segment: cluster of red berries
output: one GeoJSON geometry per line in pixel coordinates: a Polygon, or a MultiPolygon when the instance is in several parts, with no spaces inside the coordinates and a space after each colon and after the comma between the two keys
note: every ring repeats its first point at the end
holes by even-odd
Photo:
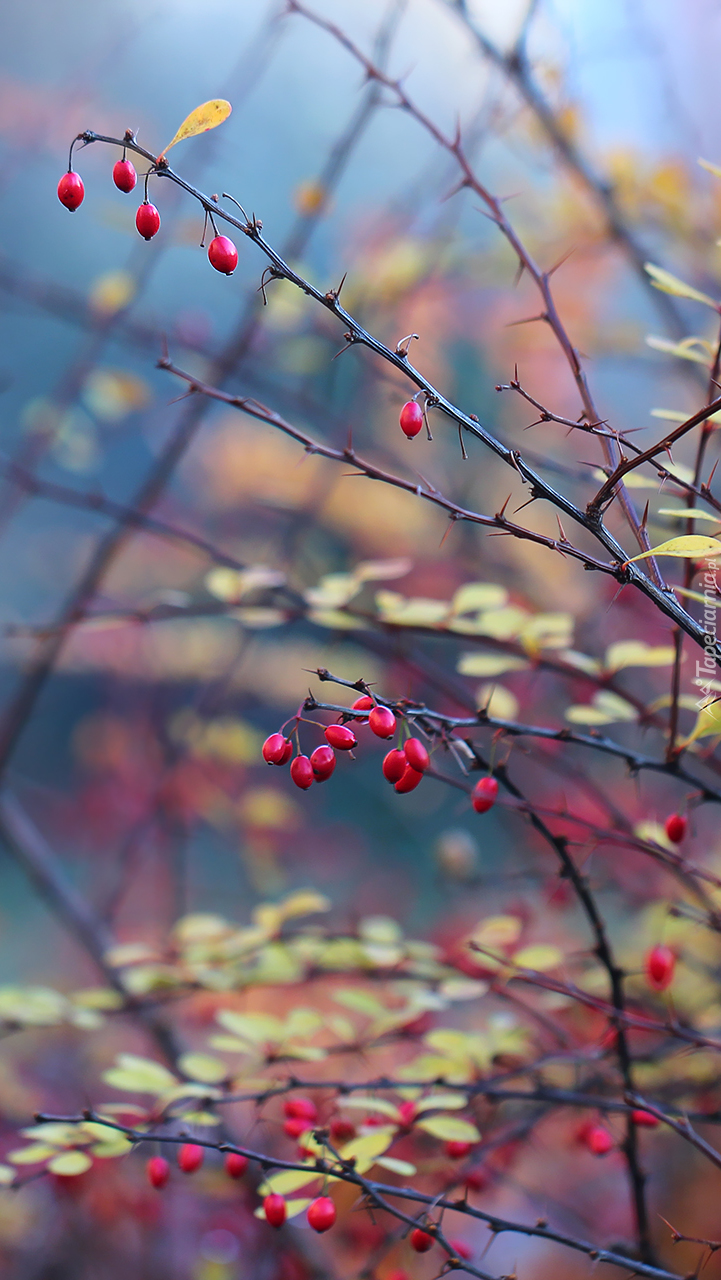
{"type": "MultiPolygon", "coordinates": [[[[308,1207],[306,1215],[309,1226],[318,1233],[323,1233],[331,1229],[336,1220],[336,1208],[332,1199],[328,1196],[319,1196],[308,1207]]],[[[286,1200],[280,1194],[272,1193],[264,1197],[263,1208],[267,1222],[275,1228],[279,1228],[284,1224],[287,1214],[286,1200]]]]}
{"type": "MultiPolygon", "coordinates": [[[[298,754],[291,760],[290,773],[293,781],[301,790],[308,790],[316,782],[324,782],[333,774],[337,762],[336,751],[352,751],[359,742],[354,731],[348,724],[331,724],[324,731],[326,742],[317,747],[309,756],[298,754]]],[[[390,750],[383,759],[382,774],[400,795],[411,792],[419,785],[430,766],[430,757],[427,749],[421,740],[410,736],[401,747],[390,750]]],[[[368,716],[357,717],[357,724],[367,724],[377,737],[387,740],[393,736],[397,727],[396,717],[389,707],[378,704],[368,695],[363,695],[353,703],[351,710],[355,712],[368,712],[368,716]]],[[[269,765],[282,766],[288,763],[293,755],[293,742],[281,732],[270,734],[263,744],[262,753],[264,759],[269,765]]],[[[498,781],[489,775],[479,780],[473,788],[471,802],[476,812],[484,813],[492,807],[498,797],[498,781]]]]}
{"type": "MultiPolygon", "coordinates": [[[[204,1158],[204,1148],[195,1143],[185,1143],[178,1148],[177,1162],[179,1169],[186,1174],[195,1173],[202,1166],[204,1158]]],[[[168,1182],[171,1170],[169,1162],[163,1156],[154,1156],[149,1159],[146,1166],[147,1179],[155,1189],[162,1189],[168,1182]]],[[[238,1179],[242,1177],[248,1167],[248,1158],[239,1153],[231,1152],[226,1154],[224,1162],[225,1171],[231,1178],[238,1179]]]]}
{"type": "MultiPolygon", "coordinates": [[[[229,237],[217,234],[208,246],[208,257],[211,264],[218,272],[228,275],[233,274],[238,262],[237,247],[229,237]]],[[[83,203],[85,191],[81,176],[71,169],[62,176],[58,185],[58,198],[65,208],[73,212],[83,203]]],[[[138,208],[136,215],[136,229],[147,242],[158,233],[161,223],[159,210],[147,200],[147,196],[138,208]]],[[[124,193],[130,193],[136,185],[137,173],[131,161],[124,158],[115,163],[113,170],[113,180],[117,188],[124,193]]]]}

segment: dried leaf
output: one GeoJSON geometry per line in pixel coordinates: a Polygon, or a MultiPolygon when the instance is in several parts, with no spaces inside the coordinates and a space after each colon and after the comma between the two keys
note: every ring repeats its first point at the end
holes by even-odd
{"type": "Polygon", "coordinates": [[[164,157],[169,149],[182,140],[192,137],[216,127],[225,121],[232,111],[231,103],[222,99],[215,99],[202,104],[197,107],[188,115],[179,128],[171,141],[160,155],[159,159],[164,157]]]}

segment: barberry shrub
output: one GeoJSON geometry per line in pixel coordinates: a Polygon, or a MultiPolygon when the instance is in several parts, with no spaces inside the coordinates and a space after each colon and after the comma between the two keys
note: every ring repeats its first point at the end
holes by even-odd
{"type": "MultiPolygon", "coordinates": [[[[208,195],[168,162],[170,148],[227,120],[231,105],[217,98],[194,110],[162,153],[147,149],[130,129],[112,138],[87,130],[74,139],[57,198],[71,212],[92,207],[77,165],[86,147],[111,147],[108,173],[123,196],[143,182],[135,219],[142,254],[161,253],[171,222],[164,197],[172,184],[201,211],[209,264],[222,276],[259,267],[259,296],[281,333],[300,300],[317,317],[316,346],[337,338],[345,368],[362,351],[369,358],[353,408],[353,431],[312,429],[306,398],[236,392],[259,319],[247,308],[225,351],[186,363],[159,343],[159,369],[185,392],[175,431],[129,507],[88,492],[85,505],[119,522],[59,623],[39,636],[40,651],[7,714],[0,758],[6,764],[69,634],[120,625],[136,631],[208,616],[238,626],[241,644],[205,667],[201,631],[190,645],[207,683],[156,726],[98,715],[75,736],[88,770],[106,769],[77,806],[88,826],[99,813],[103,840],[131,794],[135,803],[115,881],[100,911],[66,878],[54,852],[14,796],[0,810],[5,839],[101,973],[96,986],[2,988],[0,1009],[6,1030],[73,1041],[62,1089],[38,1082],[36,1115],[14,1094],[0,1180],[8,1195],[50,1186],[58,1204],[93,1215],[112,1254],[111,1225],[119,1212],[154,1228],[203,1219],[205,1258],[225,1276],[239,1238],[252,1268],[285,1277],[357,1273],[387,1280],[461,1269],[480,1278],[508,1275],[521,1242],[530,1250],[517,1274],[562,1266],[676,1280],[680,1242],[705,1263],[719,1247],[701,1195],[673,1204],[673,1163],[684,1152],[684,1177],[715,1178],[721,1036],[719,873],[712,835],[720,795],[716,563],[721,543],[707,528],[721,512],[713,471],[721,343],[681,332],[654,345],[692,370],[683,410],[654,410],[664,425],[642,439],[601,411],[548,262],[538,266],[506,203],[492,193],[461,132],[448,134],[345,33],[292,0],[289,6],[338,42],[369,78],[372,110],[398,105],[453,166],[455,186],[481,204],[499,235],[495,270],[508,251],[560,361],[541,394],[529,344],[498,301],[496,359],[508,372],[496,388],[545,433],[510,443],[471,395],[452,390],[441,360],[417,356],[430,335],[402,332],[428,314],[438,259],[405,268],[411,282],[364,293],[363,279],[322,288],[300,265],[297,235],[286,253],[232,194],[208,195]],[[219,404],[240,441],[213,462],[216,489],[266,504],[269,468],[275,502],[323,528],[326,472],[316,470],[298,500],[296,459],[341,468],[348,483],[332,508],[334,527],[347,532],[362,516],[365,553],[318,569],[319,551],[280,554],[302,535],[275,539],[274,564],[250,563],[153,509],[205,411],[219,404]],[[195,591],[118,611],[106,603],[103,578],[131,528],[184,545],[209,562],[195,591]],[[213,910],[188,902],[182,850],[202,823],[218,837],[239,837],[259,901],[238,920],[219,892],[213,910]],[[118,901],[134,893],[148,826],[177,886],[170,925],[137,900],[117,937],[118,901]],[[421,881],[446,898],[431,939],[409,929],[406,896],[421,881]],[[390,830],[415,833],[404,884],[383,881],[390,830]],[[249,710],[236,715],[234,679],[257,632],[288,636],[288,645],[256,642],[244,687],[249,710]],[[360,867],[348,903],[335,906],[331,890],[348,851],[360,867]],[[434,559],[425,520],[437,541],[469,536],[464,550],[434,559]],[[291,640],[299,627],[325,643],[303,650],[291,640]],[[354,853],[354,823],[368,843],[354,853]]],[[[637,274],[644,259],[620,199],[567,145],[561,150],[637,274]]],[[[643,280],[675,325],[679,301],[718,321],[721,307],[713,295],[648,262],[643,280]]],[[[522,53],[499,61],[559,146],[559,120],[532,91],[522,53]]],[[[301,229],[326,211],[331,191],[309,183],[297,196],[301,229]]],[[[133,382],[85,383],[87,404],[133,394],[133,382]]],[[[81,501],[54,486],[55,501],[81,501]]]]}

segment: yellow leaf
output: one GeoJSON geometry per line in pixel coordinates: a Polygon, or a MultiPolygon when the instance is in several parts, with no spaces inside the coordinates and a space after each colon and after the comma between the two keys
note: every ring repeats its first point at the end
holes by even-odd
{"type": "Polygon", "coordinates": [[[451,611],[453,615],[482,610],[501,608],[506,605],[508,598],[508,593],[506,589],[498,584],[477,582],[464,584],[455,593],[451,602],[451,611]]]}
{"type": "Polygon", "coordinates": [[[21,1129],[22,1136],[58,1147],[75,1145],[87,1126],[84,1126],[80,1131],[77,1126],[64,1122],[47,1122],[21,1129]]]}
{"type": "Polygon", "coordinates": [[[404,556],[403,558],[360,562],[354,569],[354,576],[359,582],[394,579],[406,576],[413,566],[413,562],[404,556]]]}
{"type": "Polygon", "coordinates": [[[572,723],[597,726],[622,721],[630,722],[636,719],[638,714],[633,706],[624,699],[610,691],[602,690],[597,693],[590,704],[581,704],[569,707],[565,713],[565,718],[572,723]]]}
{"type": "Polygon", "coordinates": [[[227,1072],[225,1065],[218,1059],[203,1053],[188,1052],[181,1055],[178,1061],[178,1066],[181,1071],[192,1080],[211,1084],[215,1084],[225,1079],[227,1072]]]}
{"type": "Polygon", "coordinates": [[[132,1141],[120,1133],[111,1141],[98,1143],[90,1148],[90,1152],[94,1157],[102,1159],[108,1159],[120,1157],[132,1149],[133,1145],[132,1141]]]}
{"type": "Polygon", "coordinates": [[[432,1094],[418,1100],[416,1104],[416,1111],[419,1113],[423,1111],[440,1109],[443,1110],[456,1110],[463,1109],[467,1104],[467,1098],[465,1094],[459,1093],[445,1093],[443,1094],[432,1094]]]}
{"type": "Polygon", "coordinates": [[[216,1019],[225,1029],[247,1041],[259,1045],[267,1042],[280,1043],[284,1037],[285,1031],[284,1024],[277,1018],[270,1015],[255,1013],[242,1014],[231,1010],[220,1010],[216,1015],[216,1019]]]}
{"type": "Polygon", "coordinates": [[[513,963],[521,968],[534,969],[542,972],[556,968],[563,962],[563,953],[556,947],[551,945],[537,944],[523,948],[513,955],[513,963]]]}
{"type": "Polygon", "coordinates": [[[712,358],[712,351],[709,343],[700,338],[690,337],[678,342],[650,335],[646,339],[646,344],[653,349],[684,359],[701,364],[708,367],[712,358]]]}
{"type": "Polygon", "coordinates": [[[703,707],[699,710],[696,725],[683,746],[703,737],[721,735],[721,700],[717,699],[703,707]]]}
{"type": "Polygon", "coordinates": [[[487,653],[468,652],[461,654],[457,666],[458,672],[463,675],[485,677],[492,677],[511,671],[527,669],[530,663],[525,659],[511,655],[487,653]]]}
{"type": "Polygon", "coordinates": [[[515,720],[519,712],[519,701],[512,692],[502,685],[486,682],[476,690],[476,706],[491,716],[504,720],[515,720]]]}
{"type": "Polygon", "coordinates": [[[648,551],[633,557],[624,563],[629,564],[651,556],[668,556],[680,558],[714,558],[721,554],[721,543],[718,539],[702,535],[684,535],[667,541],[652,548],[648,551]]]}
{"type": "Polygon", "coordinates": [[[513,945],[519,938],[522,928],[522,921],[517,917],[509,915],[500,915],[483,919],[473,931],[472,938],[478,945],[494,950],[500,948],[513,945]]]}
{"type": "Polygon", "coordinates": [[[703,604],[707,607],[721,608],[721,597],[711,596],[707,597],[699,592],[679,586],[675,586],[674,590],[677,594],[696,601],[703,604]]]}
{"type": "Polygon", "coordinates": [[[417,1171],[416,1166],[409,1162],[394,1157],[384,1156],[379,1156],[376,1163],[380,1166],[401,1176],[411,1177],[415,1175],[417,1171]]]}
{"type": "Polygon", "coordinates": [[[417,1122],[417,1127],[432,1135],[444,1141],[463,1141],[478,1142],[481,1135],[474,1124],[457,1116],[443,1115],[435,1115],[428,1117],[424,1117],[417,1122]]]}
{"type": "Polygon", "coordinates": [[[272,1194],[286,1195],[298,1190],[322,1175],[310,1167],[306,1170],[283,1170],[267,1176],[259,1188],[259,1194],[263,1195],[272,1194]]]}
{"type": "Polygon", "coordinates": [[[332,996],[333,1000],[347,1008],[371,1017],[376,1017],[387,1012],[386,1007],[373,993],[361,987],[341,988],[335,991],[332,996]]]}
{"type": "Polygon", "coordinates": [[[695,508],[688,508],[660,508],[657,514],[672,516],[676,518],[689,518],[705,520],[717,524],[721,524],[721,516],[717,515],[695,508]]]}
{"type": "Polygon", "coordinates": [[[131,1054],[126,1053],[118,1055],[115,1066],[105,1071],[102,1075],[103,1081],[122,1091],[145,1092],[153,1094],[160,1094],[177,1085],[178,1081],[163,1065],[153,1060],[131,1054]]]}
{"type": "Polygon", "coordinates": [[[698,159],[698,164],[716,177],[721,177],[721,168],[701,158],[698,159]]]}
{"type": "Polygon", "coordinates": [[[48,1163],[47,1168],[54,1174],[65,1176],[76,1176],[85,1172],[92,1164],[92,1159],[84,1152],[72,1151],[56,1155],[48,1163]]]}
{"type": "Polygon", "coordinates": [[[396,1127],[375,1127],[371,1132],[355,1138],[341,1149],[340,1154],[344,1160],[354,1159],[356,1163],[356,1168],[359,1173],[364,1173],[374,1164],[377,1157],[385,1153],[392,1143],[396,1135],[396,1127]]]}
{"type": "Polygon", "coordinates": [[[117,991],[111,988],[96,987],[98,988],[89,988],[73,992],[71,995],[72,1003],[85,1009],[96,1010],[115,1010],[122,1007],[124,1002],[122,995],[117,991]]]}
{"type": "Polygon", "coordinates": [[[283,900],[278,905],[282,919],[285,920],[300,916],[325,912],[331,909],[331,901],[325,896],[314,890],[299,890],[283,900]]]}
{"type": "Polygon", "coordinates": [[[233,109],[228,101],[221,99],[215,99],[202,104],[196,108],[188,115],[179,128],[171,141],[160,155],[159,159],[163,158],[169,149],[180,141],[217,127],[227,119],[233,109]]]}
{"type": "Polygon", "coordinates": [[[676,653],[672,646],[652,646],[643,641],[630,640],[618,642],[609,647],[605,656],[604,665],[607,671],[615,671],[629,667],[655,667],[672,665],[676,653]]]}
{"type": "Polygon", "coordinates": [[[689,285],[664,269],[648,262],[644,264],[644,269],[651,278],[652,285],[661,291],[675,296],[697,301],[717,310],[717,305],[712,298],[689,285]]]}
{"type": "Polygon", "coordinates": [[[8,1153],[6,1158],[14,1164],[34,1164],[42,1162],[58,1154],[57,1148],[43,1143],[34,1143],[28,1146],[8,1153]]]}
{"type": "Polygon", "coordinates": [[[360,1109],[385,1114],[395,1120],[399,1119],[398,1108],[388,1100],[362,1095],[351,1095],[341,1099],[342,1108],[360,1109]]]}
{"type": "Polygon", "coordinates": [[[0,1186],[8,1186],[12,1184],[15,1178],[15,1171],[9,1166],[4,1164],[0,1164],[0,1186]]]}
{"type": "Polygon", "coordinates": [[[95,311],[105,315],[111,315],[121,310],[129,304],[135,294],[137,286],[134,278],[127,272],[121,270],[108,272],[95,279],[91,286],[89,297],[90,304],[95,311]]]}
{"type": "Polygon", "coordinates": [[[407,626],[435,627],[448,617],[449,610],[449,602],[428,598],[407,598],[395,592],[383,590],[376,593],[375,603],[382,620],[393,624],[407,626]]]}

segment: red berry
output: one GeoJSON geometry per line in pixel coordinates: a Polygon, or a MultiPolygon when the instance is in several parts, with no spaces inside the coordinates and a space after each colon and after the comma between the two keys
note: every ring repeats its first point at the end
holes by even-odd
{"type": "Polygon", "coordinates": [[[471,802],[475,811],[479,813],[485,813],[493,806],[496,801],[499,789],[497,780],[493,777],[489,776],[481,779],[476,783],[471,794],[471,802]]]}
{"type": "Polygon", "coordinates": [[[345,725],[330,725],[325,730],[325,737],[332,747],[339,750],[352,750],[357,744],[357,739],[351,728],[345,725]]]}
{"type": "Polygon", "coordinates": [[[372,698],[367,695],[363,695],[352,704],[352,710],[372,710],[374,703],[372,698]]]}
{"type": "Polygon", "coordinates": [[[665,824],[665,829],[667,837],[674,843],[681,843],[686,836],[688,823],[685,816],[677,813],[673,813],[667,818],[665,824]]]}
{"type": "Polygon", "coordinates": [[[419,772],[423,772],[429,768],[430,762],[429,754],[424,744],[418,738],[410,738],[406,742],[403,750],[409,765],[419,772]]]}
{"type": "Polygon", "coordinates": [[[472,1143],[466,1141],[450,1140],[445,1142],[445,1153],[451,1159],[463,1159],[469,1155],[472,1149],[472,1143]]]}
{"type": "Polygon", "coordinates": [[[658,944],[648,952],[645,962],[645,970],[650,985],[657,991],[662,991],[668,988],[673,980],[676,958],[672,950],[664,944],[658,944]]]}
{"type": "Polygon", "coordinates": [[[157,1189],[161,1189],[167,1184],[170,1174],[170,1166],[167,1160],[161,1156],[151,1157],[147,1162],[146,1169],[147,1178],[151,1186],[157,1189]]]}
{"type": "Polygon", "coordinates": [[[416,1106],[414,1102],[410,1101],[405,1101],[399,1105],[398,1110],[400,1121],[404,1128],[409,1128],[413,1123],[417,1114],[416,1106]]]}
{"type": "Polygon", "coordinates": [[[156,207],[152,204],[148,202],[144,202],[139,207],[136,214],[136,227],[139,233],[144,239],[148,241],[156,235],[160,227],[160,216],[156,207]]]}
{"type": "Polygon", "coordinates": [[[322,782],[328,779],[333,772],[336,765],[336,757],[332,748],[326,744],[322,744],[313,751],[310,757],[310,762],[316,782],[322,782]]]}
{"type": "Polygon", "coordinates": [[[470,1190],[479,1192],[485,1189],[488,1184],[488,1176],[483,1169],[472,1169],[466,1175],[464,1181],[466,1187],[470,1190]]]}
{"type": "Polygon", "coordinates": [[[614,1147],[613,1139],[610,1133],[602,1127],[597,1125],[592,1125],[587,1131],[585,1140],[589,1151],[595,1155],[602,1156],[608,1153],[614,1147]]]}
{"type": "Polygon", "coordinates": [[[356,1127],[349,1121],[342,1118],[336,1118],[330,1122],[330,1137],[334,1142],[339,1144],[347,1142],[356,1136],[356,1127]]]}
{"type": "Polygon", "coordinates": [[[307,1211],[307,1220],[312,1229],[319,1233],[324,1233],[334,1225],[336,1218],[336,1208],[332,1199],[327,1196],[321,1196],[312,1202],[307,1211]]]}
{"type": "Polygon", "coordinates": [[[293,1139],[297,1139],[311,1127],[308,1119],[299,1117],[292,1117],[285,1120],[283,1127],[285,1134],[293,1139]]]}
{"type": "Polygon", "coordinates": [[[395,785],[395,791],[402,795],[415,789],[423,779],[423,774],[410,766],[408,764],[400,780],[395,785]]]}
{"type": "Polygon", "coordinates": [[[400,781],[408,766],[407,760],[403,751],[396,749],[392,749],[385,757],[383,762],[382,769],[383,774],[387,781],[394,784],[400,781]]]}
{"type": "Polygon", "coordinates": [[[290,772],[293,782],[301,789],[306,790],[313,784],[314,778],[313,768],[310,759],[304,755],[298,755],[293,760],[290,767],[290,772]]]}
{"type": "Polygon", "coordinates": [[[411,1246],[416,1252],[425,1253],[432,1247],[434,1242],[433,1237],[426,1232],[419,1228],[415,1228],[410,1235],[410,1242],[411,1246]]]}
{"type": "Polygon", "coordinates": [[[204,1149],[196,1144],[188,1143],[181,1146],[178,1153],[178,1166],[184,1173],[189,1174],[194,1173],[202,1166],[204,1157],[204,1149]]]}
{"type": "Polygon", "coordinates": [[[57,192],[60,202],[70,211],[75,211],[80,205],[84,198],[84,184],[79,174],[73,171],[69,171],[63,175],[58,184],[57,192]]]}
{"type": "Polygon", "coordinates": [[[286,1220],[286,1203],[283,1197],[277,1194],[273,1193],[265,1197],[263,1204],[266,1219],[270,1225],[276,1228],[280,1228],[286,1220]]]}
{"type": "Polygon", "coordinates": [[[387,739],[393,736],[396,728],[396,719],[393,713],[388,707],[382,706],[375,706],[370,713],[369,722],[371,729],[378,737],[387,739]]]}
{"type": "Polygon", "coordinates": [[[423,413],[419,404],[415,401],[409,401],[404,404],[401,410],[399,419],[401,428],[408,439],[412,439],[421,431],[423,424],[423,413]]]}
{"type": "Polygon", "coordinates": [[[275,765],[281,765],[287,762],[288,758],[292,753],[292,743],[288,740],[280,733],[274,733],[269,736],[262,745],[262,754],[264,759],[268,764],[275,765]]]}
{"type": "Polygon", "coordinates": [[[318,1114],[316,1105],[311,1099],[303,1097],[295,1097],[285,1100],[283,1108],[285,1116],[289,1118],[301,1118],[315,1123],[318,1114]]]}
{"type": "Polygon", "coordinates": [[[634,1109],[631,1114],[632,1119],[637,1126],[652,1128],[657,1127],[660,1122],[656,1116],[649,1112],[641,1109],[634,1109]]]}
{"type": "Polygon", "coordinates": [[[238,1179],[243,1176],[248,1166],[248,1158],[240,1153],[231,1152],[226,1154],[224,1163],[226,1172],[231,1178],[238,1179]]]}
{"type": "Polygon", "coordinates": [[[134,166],[128,159],[123,159],[116,162],[113,169],[113,180],[117,188],[124,193],[130,193],[134,188],[137,181],[137,174],[134,166]]]}
{"type": "Polygon", "coordinates": [[[237,248],[231,239],[223,235],[218,235],[211,242],[208,248],[208,257],[211,264],[216,270],[227,275],[231,275],[237,266],[238,260],[237,248]]]}

